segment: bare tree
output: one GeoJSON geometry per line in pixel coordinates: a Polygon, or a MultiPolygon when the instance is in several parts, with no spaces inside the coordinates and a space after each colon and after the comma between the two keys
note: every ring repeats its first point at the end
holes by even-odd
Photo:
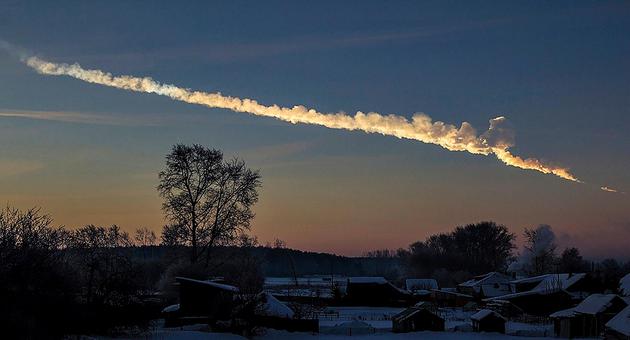
{"type": "Polygon", "coordinates": [[[251,208],[258,200],[257,190],[261,184],[259,172],[248,169],[243,161],[236,159],[225,161],[221,151],[204,147],[196,144],[191,146],[179,144],[174,146],[166,158],[166,166],[159,174],[160,183],[157,189],[164,200],[163,210],[171,223],[164,231],[169,242],[190,246],[192,264],[205,254],[208,260],[211,247],[218,245],[233,242],[243,230],[248,229],[254,214],[251,208]]]}
{"type": "Polygon", "coordinates": [[[528,263],[529,269],[529,273],[533,275],[539,275],[553,272],[555,261],[556,263],[556,237],[551,227],[552,226],[542,224],[534,229],[525,228],[524,235],[526,240],[525,249],[525,257],[529,259],[528,263]]]}
{"type": "Polygon", "coordinates": [[[155,232],[145,227],[143,227],[136,230],[134,238],[136,246],[143,247],[153,246],[157,244],[157,238],[155,232]]]}

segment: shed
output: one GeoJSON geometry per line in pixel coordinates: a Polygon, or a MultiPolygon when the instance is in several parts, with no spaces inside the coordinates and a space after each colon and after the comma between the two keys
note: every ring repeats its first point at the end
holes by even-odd
{"type": "Polygon", "coordinates": [[[437,312],[425,303],[406,309],[393,317],[392,320],[392,326],[393,332],[400,333],[422,331],[444,331],[445,327],[445,320],[437,314],[437,312]]]}
{"type": "Polygon", "coordinates": [[[212,281],[205,281],[181,277],[177,277],[176,280],[179,284],[179,313],[183,316],[205,316],[212,320],[224,320],[230,318],[234,302],[234,294],[238,292],[238,288],[233,286],[219,283],[212,281]]]}
{"type": "Polygon", "coordinates": [[[407,305],[411,300],[411,294],[407,291],[397,287],[382,277],[350,277],[347,282],[345,302],[351,305],[374,306],[402,306],[407,305]]]}
{"type": "Polygon", "coordinates": [[[603,333],[605,324],[627,306],[626,302],[615,294],[592,294],[575,307],[559,311],[549,315],[554,321],[554,332],[557,337],[564,337],[568,338],[577,337],[598,337],[603,333]]]}
{"type": "Polygon", "coordinates": [[[487,309],[482,309],[470,317],[472,321],[474,331],[479,332],[492,332],[505,333],[505,325],[507,320],[497,312],[487,309]]]}

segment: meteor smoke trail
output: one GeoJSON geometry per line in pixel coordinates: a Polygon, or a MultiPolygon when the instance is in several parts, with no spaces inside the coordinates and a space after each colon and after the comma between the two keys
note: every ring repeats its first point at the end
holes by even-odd
{"type": "Polygon", "coordinates": [[[125,75],[117,76],[98,70],[83,69],[79,64],[52,63],[34,56],[22,59],[26,64],[41,74],[50,75],[64,75],[88,82],[130,91],[159,94],[183,102],[247,113],[259,116],[271,117],[293,123],[315,124],[335,129],[360,130],[369,133],[378,133],[438,145],[450,151],[464,151],[474,154],[488,155],[493,154],[507,165],[523,169],[538,171],[547,174],[551,174],[570,181],[581,182],[567,168],[551,165],[534,158],[522,158],[512,154],[508,149],[514,145],[513,133],[506,126],[506,117],[498,117],[490,120],[490,128],[479,136],[473,126],[465,121],[458,127],[439,121],[433,122],[429,116],[418,112],[409,121],[406,117],[390,114],[385,116],[375,112],[364,113],[359,111],[353,116],[342,113],[323,113],[298,105],[291,108],[274,105],[269,106],[261,104],[254,100],[225,96],[220,93],[210,93],[192,90],[158,82],[149,77],[137,77],[125,75]]]}

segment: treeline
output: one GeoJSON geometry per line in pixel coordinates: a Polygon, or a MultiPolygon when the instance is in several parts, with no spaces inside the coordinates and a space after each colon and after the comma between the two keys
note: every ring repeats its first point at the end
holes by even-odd
{"type": "Polygon", "coordinates": [[[385,249],[366,252],[365,256],[374,258],[397,259],[404,270],[401,274],[406,277],[434,278],[443,286],[453,286],[474,276],[494,271],[526,276],[532,276],[553,273],[567,273],[590,272],[601,280],[605,288],[613,292],[617,290],[620,278],[630,272],[630,260],[624,263],[612,258],[605,259],[601,261],[589,261],[583,258],[578,248],[570,246],[559,251],[555,234],[549,225],[542,225],[532,228],[526,228],[523,233],[524,247],[518,252],[515,242],[517,235],[508,231],[507,227],[490,221],[456,227],[453,231],[429,236],[426,240],[412,243],[409,247],[392,250],[385,249]]]}

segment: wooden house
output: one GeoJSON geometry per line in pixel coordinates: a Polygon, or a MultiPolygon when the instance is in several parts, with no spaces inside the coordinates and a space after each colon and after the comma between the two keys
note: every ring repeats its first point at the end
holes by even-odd
{"type": "Polygon", "coordinates": [[[550,316],[554,321],[554,332],[557,337],[573,338],[574,337],[598,337],[602,335],[604,331],[606,323],[625,308],[629,305],[618,296],[613,294],[594,294],[589,296],[583,301],[575,307],[559,311],[551,314],[550,316]]]}
{"type": "Polygon", "coordinates": [[[479,332],[490,332],[505,333],[505,325],[507,320],[502,316],[496,312],[488,309],[482,309],[470,317],[471,319],[474,331],[479,332]]]}

